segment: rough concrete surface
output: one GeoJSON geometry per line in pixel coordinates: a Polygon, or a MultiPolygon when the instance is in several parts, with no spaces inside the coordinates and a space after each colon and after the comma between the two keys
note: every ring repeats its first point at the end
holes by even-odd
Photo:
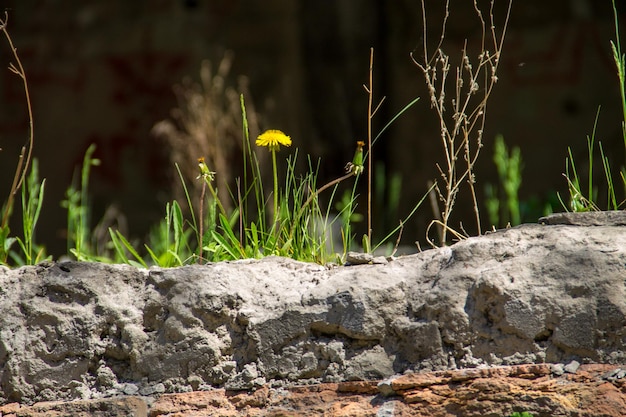
{"type": "MultiPolygon", "coordinates": [[[[141,270],[126,266],[71,262],[43,264],[14,270],[0,269],[0,402],[27,405],[44,401],[93,400],[100,403],[100,415],[129,415],[106,413],[107,407],[143,407],[139,404],[116,403],[120,395],[130,398],[166,398],[166,394],[219,389],[226,392],[294,389],[293,386],[319,383],[340,384],[385,380],[395,375],[419,375],[425,372],[512,365],[553,363],[554,376],[566,374],[565,365],[599,363],[618,366],[626,357],[626,234],[621,226],[544,225],[525,225],[462,241],[451,246],[399,258],[385,264],[358,265],[330,268],[277,257],[168,269],[141,270]]],[[[152,400],[142,403],[149,411],[152,400]]],[[[393,396],[400,391],[389,388],[393,396]]]]}

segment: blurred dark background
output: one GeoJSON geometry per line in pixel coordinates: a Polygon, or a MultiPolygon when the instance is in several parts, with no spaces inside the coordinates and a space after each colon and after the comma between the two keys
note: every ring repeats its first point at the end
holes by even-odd
{"type": "MultiPolygon", "coordinates": [[[[361,85],[367,82],[370,48],[374,47],[375,97],[387,96],[373,123],[375,133],[414,97],[422,99],[399,118],[375,145],[374,160],[387,179],[402,178],[400,206],[392,211],[382,200],[373,216],[381,234],[405,216],[426,191],[428,181],[438,178],[435,162],[444,162],[438,120],[430,107],[422,73],[409,58],[412,51],[419,60],[423,38],[421,3],[417,0],[348,0],[326,1],[300,0],[166,0],[144,1],[104,0],[0,0],[0,11],[8,12],[8,28],[27,73],[33,103],[35,138],[34,156],[39,159],[41,175],[47,179],[46,195],[37,236],[55,257],[65,253],[66,211],[59,205],[88,146],[94,142],[101,165],[93,168],[90,188],[95,222],[112,203],[126,216],[130,236],[141,236],[163,216],[165,202],[173,198],[172,185],[176,180],[170,149],[152,129],[160,121],[170,119],[178,103],[173,87],[187,78],[198,82],[202,60],[209,60],[216,69],[227,50],[233,53],[232,65],[224,80],[235,91],[241,88],[241,76],[246,76],[246,98],[258,116],[254,129],[278,128],[290,135],[299,152],[322,160],[319,183],[338,177],[353,154],[356,140],[365,140],[367,132],[367,95],[361,85]]],[[[527,208],[524,221],[536,221],[547,203],[555,201],[555,193],[568,194],[563,175],[568,145],[584,171],[587,154],[586,136],[591,134],[598,106],[602,108],[596,134],[616,169],[623,165],[625,151],[621,133],[621,108],[618,83],[609,41],[615,38],[611,0],[514,0],[497,83],[488,106],[483,149],[476,171],[477,189],[481,202],[485,183],[498,184],[492,157],[494,136],[502,133],[508,146],[519,146],[525,163],[520,198],[527,208]]],[[[21,81],[6,68],[13,59],[4,38],[0,44],[0,202],[6,199],[20,148],[28,136],[28,123],[21,81]]],[[[480,41],[481,32],[471,0],[452,0],[444,50],[457,59],[466,38],[471,49],[480,41]]],[[[429,204],[424,204],[403,230],[405,243],[424,240],[425,228],[434,216],[429,204]]],[[[470,198],[464,193],[459,196],[451,225],[463,223],[469,232],[475,231],[470,198]]],[[[441,3],[427,0],[428,38],[433,41],[439,37],[444,10],[441,3]]],[[[507,1],[495,0],[496,24],[503,22],[507,1]]],[[[483,214],[483,230],[491,226],[483,214]]],[[[20,215],[14,215],[16,233],[20,215]]],[[[286,157],[294,148],[279,154],[286,157]]]]}

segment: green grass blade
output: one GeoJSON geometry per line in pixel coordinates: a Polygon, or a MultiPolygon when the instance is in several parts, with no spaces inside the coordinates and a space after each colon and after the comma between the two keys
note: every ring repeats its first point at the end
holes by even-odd
{"type": "Polygon", "coordinates": [[[170,266],[169,262],[167,263],[166,263],[158,256],[155,253],[146,243],[144,246],[152,260],[154,264],[161,267],[165,267],[170,266]]]}
{"type": "MultiPolygon", "coordinates": [[[[231,223],[229,221],[224,215],[220,213],[219,216],[220,224],[221,228],[225,235],[228,240],[224,239],[223,240],[225,243],[226,241],[229,248],[228,252],[230,253],[234,252],[240,254],[234,258],[237,259],[246,258],[245,252],[241,246],[239,241],[235,235],[232,229],[231,223]]],[[[218,236],[223,237],[216,234],[214,236],[218,236]]]]}
{"type": "Polygon", "coordinates": [[[184,235],[184,221],[182,211],[177,201],[173,201],[171,206],[172,210],[172,225],[174,233],[174,253],[179,254],[181,249],[182,243],[182,239],[184,235]]]}
{"type": "Polygon", "coordinates": [[[130,259],[125,255],[127,250],[136,260],[136,262],[144,268],[148,268],[146,263],[126,238],[122,234],[119,230],[115,230],[115,232],[112,228],[108,228],[109,232],[115,250],[119,257],[124,260],[125,263],[129,264],[133,264],[130,259]]]}
{"type": "MultiPolygon", "coordinates": [[[[198,245],[202,245],[202,236],[199,236],[199,230],[198,225],[190,195],[183,177],[182,173],[177,163],[175,166],[182,184],[184,193],[185,195],[186,201],[188,205],[191,217],[191,222],[193,226],[193,229],[196,233],[196,237],[198,245]]],[[[199,221],[203,221],[205,219],[199,219],[199,221]]]]}
{"type": "Polygon", "coordinates": [[[236,260],[241,258],[240,253],[236,250],[234,250],[231,244],[222,236],[213,230],[211,233],[214,240],[217,241],[220,246],[220,248],[227,252],[230,256],[232,260],[236,260]]]}
{"type": "Polygon", "coordinates": [[[375,245],[373,249],[374,251],[387,241],[388,239],[401,229],[406,222],[411,218],[424,201],[428,196],[430,192],[434,189],[435,185],[434,183],[426,192],[413,208],[411,212],[401,221],[399,225],[395,228],[376,245],[375,245]]]}
{"type": "Polygon", "coordinates": [[[416,97],[397,113],[395,115],[381,130],[375,137],[372,142],[372,145],[374,145],[382,134],[394,123],[397,118],[398,118],[404,113],[418,101],[419,101],[420,97],[416,97]]]}
{"type": "Polygon", "coordinates": [[[601,142],[599,142],[599,147],[604,171],[607,184],[607,201],[608,209],[615,210],[619,210],[618,204],[616,198],[613,180],[609,162],[608,157],[605,156],[601,142]]]}
{"type": "Polygon", "coordinates": [[[183,266],[184,264],[184,262],[177,252],[176,254],[173,250],[168,250],[168,254],[170,254],[176,262],[174,265],[169,265],[172,266],[183,266]]]}

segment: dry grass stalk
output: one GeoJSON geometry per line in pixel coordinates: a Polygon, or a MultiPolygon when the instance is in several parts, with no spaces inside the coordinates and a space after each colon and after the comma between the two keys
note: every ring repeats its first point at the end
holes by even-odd
{"type": "MultiPolygon", "coordinates": [[[[440,121],[441,140],[445,155],[445,164],[436,164],[442,183],[437,182],[435,188],[438,199],[436,218],[428,227],[427,238],[431,245],[436,246],[429,236],[431,226],[438,226],[440,243],[445,246],[447,237],[451,229],[449,223],[456,199],[462,185],[466,182],[472,198],[477,230],[477,234],[481,235],[480,217],[475,188],[474,168],[483,144],[483,136],[487,106],[487,102],[498,79],[496,75],[501,56],[505,34],[510,14],[512,0],[509,1],[501,32],[497,34],[494,13],[494,0],[490,0],[489,17],[487,23],[476,0],[473,5],[482,30],[482,35],[479,53],[474,61],[469,56],[466,41],[462,50],[460,63],[453,69],[450,62],[450,58],[442,49],[446,33],[446,26],[449,15],[449,0],[445,4],[445,12],[440,39],[434,52],[430,53],[427,42],[427,23],[425,1],[422,0],[423,26],[423,61],[418,61],[413,54],[411,56],[415,64],[423,73],[429,93],[431,106],[435,111],[440,121]],[[448,99],[446,94],[452,89],[452,98],[448,99]],[[450,80],[455,84],[450,87],[450,80]]],[[[451,233],[455,236],[463,236],[458,233],[451,233]]]]}
{"type": "Polygon", "coordinates": [[[0,30],[6,38],[16,63],[9,63],[9,70],[19,77],[22,81],[28,114],[29,124],[29,131],[27,143],[21,149],[11,188],[6,202],[3,208],[3,212],[0,218],[0,231],[7,230],[15,196],[22,185],[27,174],[31,162],[34,143],[33,116],[30,94],[26,75],[19,56],[7,29],[8,19],[8,13],[5,9],[4,19],[0,19],[0,30]]]}
{"type": "MultiPolygon", "coordinates": [[[[198,158],[203,157],[209,168],[216,173],[215,180],[226,210],[232,209],[232,198],[225,198],[235,185],[235,178],[239,170],[237,162],[242,156],[242,119],[240,103],[240,92],[249,98],[249,93],[246,77],[240,78],[236,89],[228,85],[228,77],[233,59],[233,54],[228,52],[224,56],[214,74],[210,61],[203,61],[200,72],[200,82],[193,82],[186,78],[181,85],[176,85],[174,89],[178,102],[178,107],[173,110],[171,119],[160,121],[153,128],[154,134],[165,142],[170,149],[169,157],[172,163],[178,164],[190,192],[192,201],[198,202],[202,191],[202,181],[196,181],[198,166],[198,158]]],[[[248,120],[251,136],[258,133],[256,114],[251,100],[247,98],[248,120]]],[[[173,180],[176,197],[179,201],[185,201],[184,191],[178,177],[173,180]]]]}

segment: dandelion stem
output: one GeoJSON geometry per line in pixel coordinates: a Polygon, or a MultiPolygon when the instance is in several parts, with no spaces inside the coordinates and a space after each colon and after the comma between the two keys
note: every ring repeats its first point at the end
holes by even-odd
{"type": "Polygon", "coordinates": [[[272,148],[271,151],[272,156],[273,174],[274,189],[273,193],[274,201],[274,225],[276,226],[278,222],[279,217],[278,198],[278,180],[277,171],[276,154],[276,150],[272,148]]]}
{"type": "Polygon", "coordinates": [[[291,138],[279,130],[266,130],[263,134],[259,135],[256,141],[256,146],[264,146],[268,148],[272,155],[273,176],[274,186],[274,227],[278,224],[279,217],[278,192],[278,180],[276,158],[276,152],[280,149],[280,145],[287,146],[291,146],[291,138]]]}

